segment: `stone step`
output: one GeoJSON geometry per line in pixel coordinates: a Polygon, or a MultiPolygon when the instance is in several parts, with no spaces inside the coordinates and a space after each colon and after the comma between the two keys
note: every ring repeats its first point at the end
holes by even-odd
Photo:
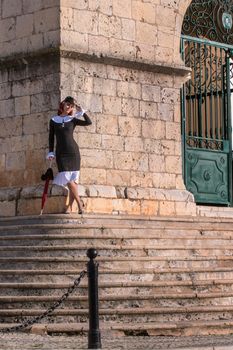
{"type": "MultiPolygon", "coordinates": [[[[103,257],[99,256],[95,259],[99,262],[100,268],[105,268],[112,269],[119,268],[119,269],[127,267],[129,268],[142,269],[155,268],[153,269],[187,268],[191,269],[200,267],[205,268],[215,268],[233,267],[233,256],[214,256],[204,257],[200,256],[188,257],[177,257],[175,260],[174,257],[156,257],[151,256],[141,257],[131,257],[130,260],[126,257],[111,257],[107,256],[103,257]]],[[[30,266],[30,269],[35,269],[50,268],[51,270],[58,269],[76,268],[78,271],[85,267],[88,261],[88,257],[25,257],[19,256],[21,257],[0,257],[0,268],[18,269],[24,269],[30,266]]]]}
{"type": "MultiPolygon", "coordinates": [[[[121,334],[129,336],[140,336],[138,335],[151,336],[196,336],[201,335],[232,334],[233,320],[196,320],[190,321],[186,321],[179,321],[173,322],[169,321],[165,322],[146,322],[142,324],[136,323],[129,323],[125,324],[117,322],[110,324],[109,322],[110,329],[112,332],[117,331],[117,335],[121,334]]],[[[54,329],[49,328],[52,334],[52,331],[56,332],[56,324],[54,324],[54,329]]]]}
{"type": "Polygon", "coordinates": [[[142,229],[134,228],[135,229],[115,228],[108,228],[102,227],[98,228],[94,227],[89,228],[67,225],[63,225],[62,228],[56,226],[51,228],[50,226],[37,227],[27,226],[21,229],[18,227],[13,230],[0,230],[0,243],[6,241],[18,241],[22,240],[34,241],[43,239],[46,240],[63,240],[70,239],[74,240],[82,238],[89,239],[97,238],[102,239],[146,239],[169,240],[167,239],[192,240],[216,240],[221,242],[232,241],[233,237],[233,231],[205,230],[198,230],[193,228],[185,229],[176,229],[156,228],[152,229],[146,227],[142,229]]]}
{"type": "Polygon", "coordinates": [[[4,258],[9,257],[21,257],[22,253],[26,257],[54,257],[52,258],[61,257],[67,257],[71,256],[74,257],[79,256],[86,257],[87,249],[94,248],[98,250],[99,255],[106,257],[146,257],[150,256],[176,259],[178,257],[186,258],[204,256],[206,257],[222,255],[229,256],[233,256],[233,247],[226,246],[226,248],[221,248],[211,247],[205,248],[185,247],[158,247],[146,245],[142,246],[106,245],[93,245],[91,241],[90,244],[82,245],[73,245],[41,246],[11,246],[0,247],[0,257],[4,258]]]}
{"type": "Polygon", "coordinates": [[[80,246],[83,247],[90,245],[102,249],[104,245],[108,249],[123,249],[131,249],[134,247],[137,249],[153,249],[162,250],[160,249],[169,250],[174,250],[174,245],[178,250],[191,249],[212,249],[216,250],[217,246],[219,250],[224,249],[233,250],[233,245],[232,240],[208,239],[200,239],[202,238],[190,239],[189,237],[181,238],[176,237],[172,238],[157,238],[143,237],[139,238],[117,237],[108,237],[103,235],[87,236],[83,236],[57,237],[53,235],[51,237],[42,235],[38,236],[33,241],[33,235],[28,238],[26,236],[18,237],[17,240],[8,238],[0,240],[0,252],[6,249],[9,250],[31,249],[35,250],[40,248],[47,249],[53,247],[57,249],[64,247],[62,250],[76,248],[80,246]]]}
{"type": "MultiPolygon", "coordinates": [[[[191,269],[189,268],[172,268],[167,269],[159,269],[159,270],[151,268],[143,269],[144,268],[138,269],[134,268],[130,269],[130,268],[107,269],[103,269],[99,268],[99,275],[128,275],[132,274],[139,275],[137,274],[159,275],[168,274],[170,277],[170,274],[174,274],[207,273],[215,273],[219,272],[228,273],[232,273],[233,272],[231,267],[217,267],[211,268],[200,267],[191,269]]],[[[0,269],[0,276],[5,275],[47,275],[75,275],[79,274],[80,270],[76,269],[61,270],[59,269],[55,270],[45,269],[23,269],[25,270],[19,269],[0,269]]]]}
{"type": "MultiPolygon", "coordinates": [[[[147,322],[142,324],[113,322],[106,322],[100,321],[100,331],[102,336],[106,331],[114,337],[122,335],[129,336],[158,336],[166,334],[168,336],[191,336],[202,335],[231,334],[232,332],[233,321],[229,320],[217,320],[207,321],[209,320],[202,321],[196,320],[198,321],[169,322],[147,322]]],[[[65,333],[74,335],[79,334],[87,336],[88,330],[88,326],[87,322],[77,323],[60,322],[62,323],[50,323],[36,324],[30,327],[30,333],[52,335],[65,333]]],[[[0,329],[18,325],[18,323],[0,323],[0,329]]]]}
{"type": "Polygon", "coordinates": [[[233,228],[231,223],[230,227],[226,224],[221,224],[221,227],[214,226],[210,228],[210,225],[204,228],[198,227],[198,223],[193,223],[187,227],[171,227],[164,225],[154,227],[150,227],[150,223],[146,222],[144,226],[132,225],[132,224],[126,227],[122,225],[100,225],[85,223],[87,224],[73,224],[69,223],[57,224],[45,224],[23,225],[0,226],[0,236],[4,236],[8,239],[16,239],[20,236],[37,236],[45,235],[49,236],[54,234],[58,236],[64,235],[64,231],[68,235],[78,236],[83,235],[92,236],[97,234],[106,235],[110,237],[127,237],[140,238],[145,235],[141,232],[146,232],[148,237],[155,238],[161,238],[165,237],[170,238],[178,236],[182,238],[191,237],[191,238],[214,239],[224,240],[227,239],[231,240],[233,236],[233,228]]]}
{"type": "MultiPolygon", "coordinates": [[[[229,324],[221,330],[229,332],[233,311],[233,220],[185,218],[160,218],[152,217],[147,220],[142,217],[87,215],[83,217],[73,216],[50,215],[39,217],[29,217],[0,220],[0,274],[1,278],[0,289],[0,322],[17,322],[43,311],[61,297],[87,263],[86,250],[91,247],[98,249],[99,275],[100,314],[105,326],[117,320],[122,329],[115,329],[116,332],[147,332],[146,328],[140,331],[142,325],[151,325],[151,332],[165,334],[171,332],[190,332],[199,327],[191,325],[202,321],[202,332],[216,329],[222,320],[229,324]],[[153,324],[169,324],[169,327],[153,329],[153,324]],[[211,326],[204,326],[204,322],[212,322],[211,326]],[[172,324],[178,326],[181,328],[173,328],[172,324]],[[139,327],[134,330],[130,325],[139,327]],[[190,324],[185,327],[181,324],[190,324]]],[[[85,323],[87,319],[87,279],[85,278],[69,300],[49,318],[51,322],[68,323],[85,323]]]]}
{"type": "MultiPolygon", "coordinates": [[[[203,290],[207,292],[216,292],[225,291],[229,292],[233,290],[233,279],[204,279],[202,280],[193,280],[147,281],[131,281],[123,282],[117,281],[99,282],[100,291],[103,290],[109,292],[114,291],[117,295],[123,291],[130,290],[129,292],[137,290],[137,294],[143,293],[143,296],[146,290],[149,293],[159,293],[159,291],[166,292],[174,292],[175,289],[178,292],[194,292],[192,291],[200,292],[203,290]]],[[[72,286],[72,281],[68,282],[53,283],[37,282],[39,283],[33,282],[28,283],[24,282],[16,282],[0,283],[0,292],[2,291],[8,294],[9,289],[22,292],[24,290],[26,294],[29,290],[38,292],[39,290],[46,294],[45,290],[57,290],[64,291],[72,286]]],[[[87,282],[85,278],[78,288],[79,292],[85,291],[87,287],[87,282]]]]}
{"type": "MultiPolygon", "coordinates": [[[[182,293],[162,293],[139,295],[133,295],[126,293],[123,295],[107,294],[100,291],[99,299],[100,307],[104,309],[107,308],[117,308],[138,307],[142,307],[146,308],[151,307],[157,307],[204,306],[208,306],[215,305],[213,306],[228,305],[233,305],[233,292],[217,293],[200,293],[196,292],[182,293]]],[[[59,299],[62,294],[60,292],[60,296],[48,295],[6,296],[0,296],[0,309],[18,309],[20,308],[25,309],[36,309],[45,307],[49,307],[59,299]]],[[[77,295],[73,294],[63,303],[63,307],[76,308],[77,306],[81,308],[86,308],[88,301],[87,295],[77,295]]]]}
{"type": "MultiPolygon", "coordinates": [[[[103,290],[100,290],[99,301],[110,301],[133,300],[133,301],[138,300],[143,300],[178,299],[212,299],[229,298],[233,297],[233,290],[230,292],[211,292],[213,293],[202,292],[176,293],[150,293],[142,295],[138,294],[137,295],[127,294],[123,295],[109,294],[103,293],[103,290]]],[[[49,302],[47,303],[53,302],[57,300],[56,296],[45,295],[41,296],[35,295],[29,295],[25,296],[0,296],[0,302],[8,304],[8,303],[29,302],[49,302]]],[[[88,301],[88,295],[76,295],[74,296],[72,295],[66,300],[70,302],[77,301],[88,301]]]]}
{"type": "MultiPolygon", "coordinates": [[[[198,284],[198,280],[211,280],[221,278],[233,279],[233,271],[231,267],[209,268],[200,268],[187,269],[183,268],[157,269],[148,268],[146,269],[131,269],[127,268],[121,269],[106,269],[108,270],[99,269],[99,278],[101,282],[112,281],[124,282],[137,280],[138,281],[172,281],[176,280],[180,281],[193,280],[198,284]]],[[[5,283],[13,281],[16,282],[34,282],[39,281],[56,283],[61,281],[66,282],[70,281],[80,274],[80,270],[74,269],[67,269],[69,270],[59,269],[54,270],[46,269],[35,270],[33,269],[15,270],[9,269],[3,269],[5,270],[0,270],[1,282],[5,283]]]]}
{"type": "MultiPolygon", "coordinates": [[[[232,334],[233,321],[229,320],[215,320],[209,321],[207,320],[203,321],[197,320],[195,321],[169,322],[147,322],[142,324],[136,323],[104,322],[100,320],[100,330],[102,335],[106,332],[114,337],[122,335],[120,336],[158,336],[162,335],[173,336],[209,335],[224,334],[232,334]]],[[[65,333],[74,335],[79,334],[87,336],[88,330],[88,323],[86,322],[78,323],[63,322],[59,323],[52,323],[36,324],[30,327],[30,333],[52,335],[65,333]]],[[[18,323],[8,323],[4,324],[0,323],[0,329],[2,329],[18,325],[18,323]]]]}
{"type": "Polygon", "coordinates": [[[87,224],[96,227],[108,226],[111,227],[130,227],[128,228],[136,227],[158,227],[185,228],[192,226],[196,228],[206,228],[210,230],[219,228],[221,229],[224,224],[224,229],[232,230],[232,225],[233,221],[232,218],[211,218],[211,219],[203,217],[161,217],[155,216],[147,217],[143,216],[113,215],[103,215],[95,214],[97,215],[86,214],[81,217],[75,214],[70,215],[58,214],[60,215],[52,214],[51,215],[20,217],[0,218],[0,226],[12,226],[13,223],[16,227],[20,225],[33,225],[42,224],[47,225],[51,223],[54,224],[62,224],[66,223],[83,225],[87,224]]]}
{"type": "MultiPolygon", "coordinates": [[[[220,306],[210,305],[208,306],[190,306],[168,307],[143,307],[141,308],[137,306],[134,307],[109,309],[99,309],[100,319],[110,321],[118,320],[122,322],[133,322],[141,324],[150,318],[150,322],[163,322],[172,321],[172,322],[204,320],[221,320],[232,321],[233,309],[233,305],[222,305],[220,306]]],[[[67,317],[67,321],[74,322],[87,321],[88,315],[88,308],[80,308],[61,308],[54,310],[52,318],[55,322],[63,322],[67,317]]],[[[28,317],[33,317],[41,315],[48,310],[45,308],[41,309],[16,309],[12,310],[8,309],[0,309],[0,318],[2,323],[5,317],[14,322],[20,322],[24,320],[28,317]]]]}

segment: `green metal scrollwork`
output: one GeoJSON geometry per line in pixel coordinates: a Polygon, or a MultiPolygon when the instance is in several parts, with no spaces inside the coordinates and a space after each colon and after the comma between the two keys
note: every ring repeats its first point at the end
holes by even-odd
{"type": "Polygon", "coordinates": [[[233,44],[233,4],[232,0],[193,0],[185,14],[182,30],[182,34],[191,36],[199,38],[205,38],[214,41],[229,44],[233,44]]]}

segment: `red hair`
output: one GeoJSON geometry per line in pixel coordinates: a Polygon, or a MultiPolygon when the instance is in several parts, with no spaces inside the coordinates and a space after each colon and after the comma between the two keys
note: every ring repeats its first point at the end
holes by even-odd
{"type": "MultiPolygon", "coordinates": [[[[62,114],[64,109],[65,101],[61,101],[63,102],[60,102],[58,109],[58,110],[57,114],[60,115],[62,114]]],[[[73,111],[72,111],[68,113],[68,115],[72,115],[73,113],[73,111]]]]}

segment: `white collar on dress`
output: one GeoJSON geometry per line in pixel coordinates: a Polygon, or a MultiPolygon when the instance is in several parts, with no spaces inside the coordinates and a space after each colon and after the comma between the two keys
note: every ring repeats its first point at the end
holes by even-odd
{"type": "Polygon", "coordinates": [[[55,122],[58,123],[62,123],[71,121],[71,120],[74,118],[68,115],[66,116],[62,116],[56,115],[58,116],[55,116],[51,119],[55,122]]]}

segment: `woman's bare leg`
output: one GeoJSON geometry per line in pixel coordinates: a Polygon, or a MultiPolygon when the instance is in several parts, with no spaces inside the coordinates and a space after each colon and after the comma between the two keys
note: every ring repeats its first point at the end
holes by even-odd
{"type": "Polygon", "coordinates": [[[73,181],[72,181],[67,184],[69,189],[71,193],[70,194],[72,193],[73,197],[76,201],[78,206],[79,212],[80,213],[82,213],[82,205],[78,192],[78,188],[77,184],[73,181]]]}
{"type": "Polygon", "coordinates": [[[69,189],[68,198],[68,202],[66,210],[66,213],[72,213],[72,208],[74,200],[74,196],[72,191],[70,190],[69,189]]]}

